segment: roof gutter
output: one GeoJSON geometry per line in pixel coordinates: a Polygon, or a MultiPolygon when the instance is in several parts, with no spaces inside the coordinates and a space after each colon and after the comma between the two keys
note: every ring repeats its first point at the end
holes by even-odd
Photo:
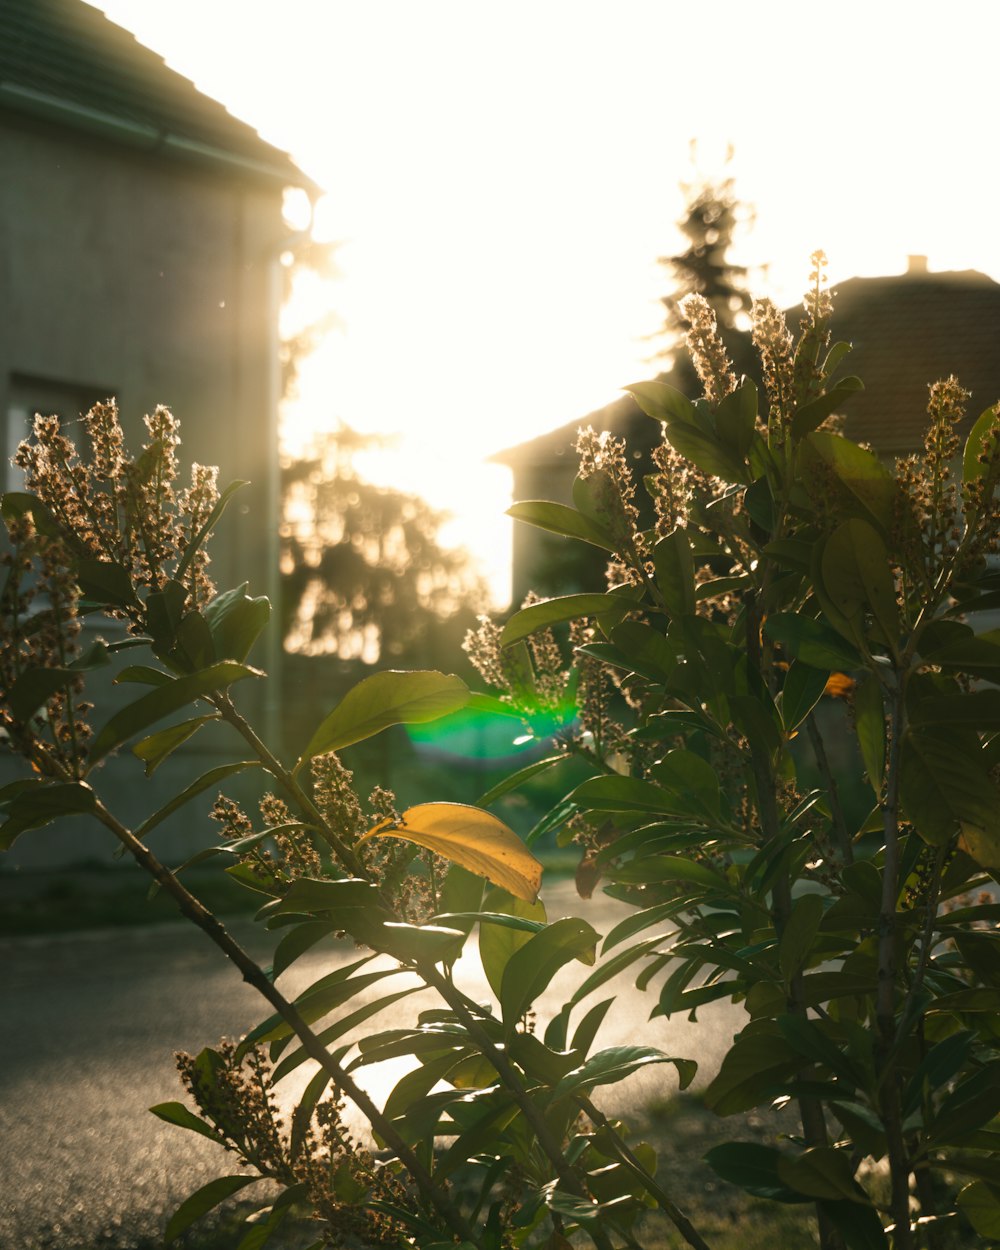
{"type": "Polygon", "coordinates": [[[180,158],[211,165],[231,173],[265,179],[281,186],[296,185],[314,194],[322,191],[319,186],[295,168],[290,159],[287,165],[255,160],[213,145],[165,131],[149,124],[138,122],[41,92],[32,88],[9,82],[0,82],[0,104],[41,119],[54,122],[145,151],[169,153],[180,158]]]}

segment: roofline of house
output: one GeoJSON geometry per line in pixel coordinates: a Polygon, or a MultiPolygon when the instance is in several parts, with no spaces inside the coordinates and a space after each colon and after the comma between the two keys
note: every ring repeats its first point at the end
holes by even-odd
{"type": "Polygon", "coordinates": [[[172,154],[178,157],[210,164],[230,172],[267,180],[282,186],[297,185],[313,195],[322,193],[322,188],[296,167],[290,158],[272,162],[256,159],[136,121],[120,117],[14,83],[0,82],[0,105],[46,121],[52,121],[146,151],[172,154]]]}

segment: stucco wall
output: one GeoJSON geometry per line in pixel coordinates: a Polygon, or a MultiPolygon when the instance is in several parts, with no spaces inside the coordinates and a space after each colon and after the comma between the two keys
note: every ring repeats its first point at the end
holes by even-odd
{"type": "MultiPolygon", "coordinates": [[[[238,495],[215,540],[213,574],[221,589],[249,579],[255,593],[273,593],[276,575],[276,264],[282,236],[280,188],[253,182],[0,113],[0,416],[9,413],[13,379],[26,377],[114,390],[132,440],[141,435],[141,417],[158,403],[168,404],[182,422],[182,460],[220,465],[220,482],[244,477],[253,484],[238,495]]],[[[39,857],[82,858],[101,853],[105,837],[48,834],[36,855],[27,839],[15,849],[14,862],[32,863],[39,857]]],[[[123,790],[129,806],[149,803],[132,795],[135,760],[110,765],[103,783],[123,790]]],[[[181,829],[177,836],[188,844],[202,844],[206,836],[181,829]]],[[[172,784],[165,765],[161,793],[172,784]]],[[[199,756],[210,746],[199,739],[199,756]]]]}

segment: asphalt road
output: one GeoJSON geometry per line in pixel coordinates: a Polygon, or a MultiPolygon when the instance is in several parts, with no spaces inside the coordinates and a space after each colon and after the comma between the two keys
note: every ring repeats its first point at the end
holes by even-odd
{"type": "MultiPolygon", "coordinates": [[[[199,931],[179,923],[152,927],[0,941],[0,1250],[128,1250],[144,1239],[157,1240],[171,1212],[201,1183],[236,1170],[234,1159],[200,1136],[168,1125],[148,1113],[150,1105],[183,1097],[174,1069],[173,1052],[215,1044],[221,1036],[239,1037],[268,1013],[266,1006],[199,931]]],[[[643,1042],[700,1062],[700,1081],[716,1070],[733,1032],[742,1026],[742,1012],[725,1004],[703,1009],[696,1027],[681,1019],[646,1022],[655,998],[635,992],[626,974],[594,997],[618,992],[601,1045],[643,1042]]],[[[605,1108],[620,1113],[674,1087],[673,1067],[657,1066],[635,1076],[603,1098],[605,1108]]],[[[580,901],[563,885],[548,894],[550,919],[565,913],[583,915],[602,933],[614,922],[616,905],[604,900],[580,901]]],[[[304,958],[282,978],[282,989],[290,995],[356,952],[343,944],[304,958]]],[[[580,978],[580,965],[562,971],[539,1006],[540,1031],[551,1008],[580,978]]],[[[478,999],[490,996],[474,953],[460,962],[462,985],[478,999]]],[[[368,1069],[367,1085],[376,1095],[398,1080],[400,1065],[368,1069]]],[[[257,957],[267,962],[267,938],[244,922],[236,932],[257,957]]],[[[312,1073],[305,1065],[292,1077],[291,1099],[312,1073]]],[[[422,999],[417,995],[399,1005],[410,1013],[422,999]]]]}

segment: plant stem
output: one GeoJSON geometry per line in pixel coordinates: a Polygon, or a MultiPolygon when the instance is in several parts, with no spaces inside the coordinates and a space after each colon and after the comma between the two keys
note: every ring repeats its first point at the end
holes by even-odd
{"type": "Polygon", "coordinates": [[[625,1142],[615,1131],[609,1121],[594,1105],[589,1098],[581,1097],[577,1100],[579,1104],[593,1122],[606,1131],[610,1137],[610,1143],[623,1163],[639,1180],[674,1224],[686,1242],[696,1250],[712,1250],[688,1219],[644,1167],[625,1142]]]}
{"type": "Polygon", "coordinates": [[[833,825],[839,848],[846,864],[853,863],[853,846],[840,800],[837,784],[826,753],[822,734],[812,711],[806,719],[807,730],[818,768],[823,779],[829,799],[833,825]]]}
{"type": "Polygon", "coordinates": [[[424,1167],[418,1158],[367,1094],[329,1053],[292,1003],[281,994],[259,966],[232,937],[222,924],[128,828],[119,822],[100,800],[95,800],[95,815],[124,845],[143,869],[172,897],[182,914],[203,931],[240,971],[244,980],[258,991],[294,1030],[304,1049],[330,1077],[337,1087],[355,1103],[381,1138],[392,1148],[430,1206],[434,1208],[451,1232],[463,1240],[474,1240],[473,1230],[424,1167]]]}
{"type": "Polygon", "coordinates": [[[878,947],[878,980],[876,994],[876,1018],[881,1076],[881,1112],[886,1131],[891,1183],[890,1207],[895,1224],[894,1250],[915,1250],[909,1219],[909,1181],[910,1167],[903,1135],[898,1076],[893,1061],[896,1037],[895,1001],[897,976],[896,957],[896,909],[899,890],[899,798],[904,712],[902,683],[898,681],[891,693],[890,712],[891,742],[883,813],[885,842],[878,947]]]}

